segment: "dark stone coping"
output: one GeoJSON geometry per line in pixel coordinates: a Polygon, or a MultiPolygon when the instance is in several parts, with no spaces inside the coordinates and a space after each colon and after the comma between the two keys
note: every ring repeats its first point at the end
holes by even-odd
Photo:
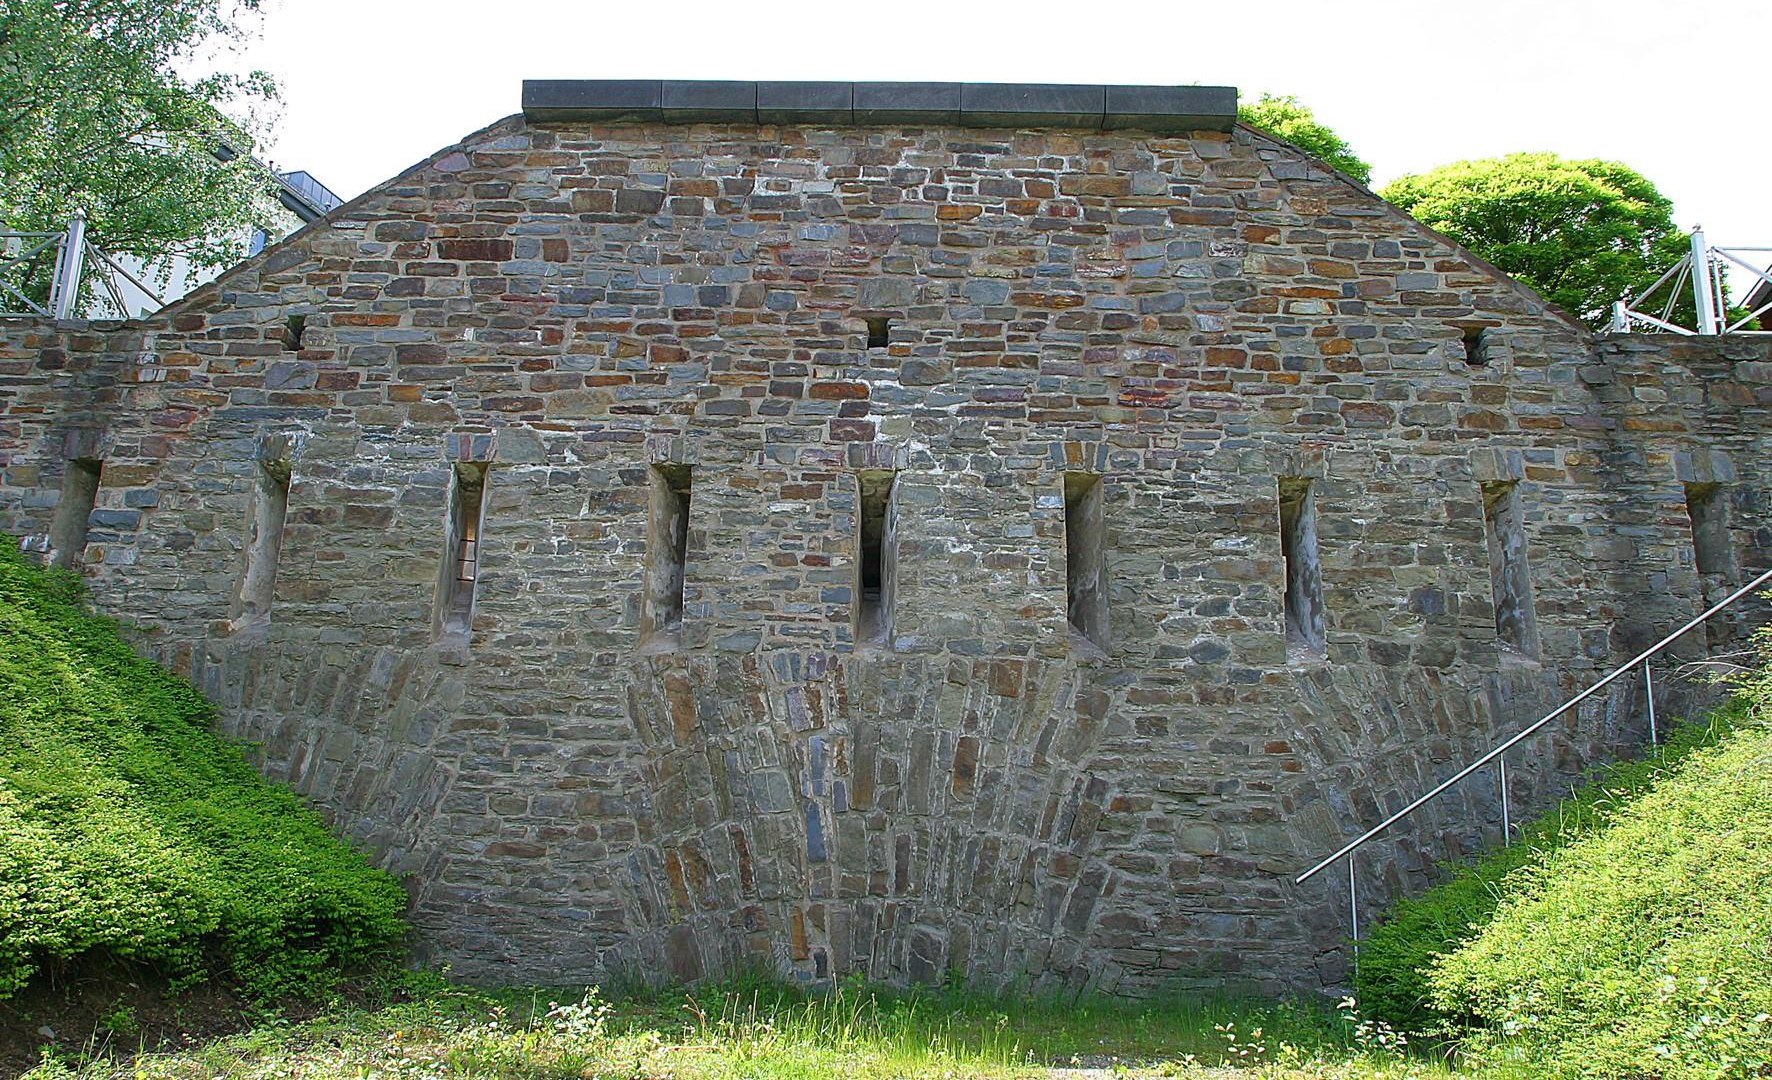
{"type": "Polygon", "coordinates": [[[523,114],[533,121],[808,124],[825,126],[922,125],[1028,128],[1134,129],[1162,133],[1231,129],[1236,120],[1237,94],[1235,87],[893,82],[677,81],[671,80],[524,80],[522,99],[523,114]]]}

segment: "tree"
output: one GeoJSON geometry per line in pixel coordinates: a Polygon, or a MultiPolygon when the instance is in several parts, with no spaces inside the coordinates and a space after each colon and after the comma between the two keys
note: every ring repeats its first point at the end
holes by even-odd
{"type": "MultiPolygon", "coordinates": [[[[244,255],[245,237],[278,217],[268,171],[250,153],[278,100],[275,85],[261,72],[194,77],[184,74],[247,36],[245,22],[258,14],[259,0],[0,0],[0,227],[20,231],[58,231],[78,207],[88,214],[88,235],[101,249],[151,260],[177,254],[204,268],[226,265],[244,255]]],[[[38,265],[28,286],[41,296],[47,289],[47,267],[38,265]]]]}
{"type": "MultiPolygon", "coordinates": [[[[1687,252],[1690,238],[1673,224],[1671,203],[1646,178],[1623,164],[1595,159],[1571,161],[1550,153],[1518,153],[1499,158],[1457,162],[1391,182],[1379,194],[1428,226],[1442,232],[1595,328],[1605,324],[1613,301],[1640,293],[1687,252]]],[[[1683,300],[1685,317],[1690,319],[1691,299],[1683,300]]]]}
{"type": "Polygon", "coordinates": [[[1371,166],[1356,155],[1347,142],[1326,125],[1317,120],[1312,110],[1293,97],[1265,94],[1253,104],[1239,104],[1239,119],[1244,123],[1297,146],[1363,184],[1369,183],[1371,166]]]}

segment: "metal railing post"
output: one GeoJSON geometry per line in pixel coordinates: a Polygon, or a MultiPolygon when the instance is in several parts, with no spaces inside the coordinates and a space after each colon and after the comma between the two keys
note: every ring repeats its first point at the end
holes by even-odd
{"type": "Polygon", "coordinates": [[[1643,666],[1645,681],[1649,733],[1652,745],[1658,745],[1658,737],[1651,660],[1645,659],[1643,666]]]}
{"type": "Polygon", "coordinates": [[[56,266],[55,278],[52,284],[52,311],[57,320],[72,319],[75,314],[85,251],[86,214],[78,207],[70,220],[67,232],[63,239],[56,266]]]}
{"type": "Polygon", "coordinates": [[[1359,959],[1359,932],[1357,887],[1355,867],[1355,859],[1351,855],[1348,859],[1348,870],[1350,909],[1350,915],[1353,967],[1357,978],[1359,959]]]}
{"type": "Polygon", "coordinates": [[[1504,833],[1503,840],[1504,844],[1511,842],[1511,817],[1508,784],[1508,776],[1505,755],[1498,757],[1501,806],[1504,833]]]}
{"type": "Polygon", "coordinates": [[[1696,309],[1697,332],[1701,335],[1716,335],[1720,330],[1718,315],[1715,305],[1715,286],[1713,269],[1702,228],[1695,228],[1691,237],[1692,279],[1696,309]]]}

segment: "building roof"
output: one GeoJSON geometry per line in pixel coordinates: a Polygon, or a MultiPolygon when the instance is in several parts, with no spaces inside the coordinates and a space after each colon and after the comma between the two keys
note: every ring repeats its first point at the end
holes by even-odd
{"type": "Polygon", "coordinates": [[[620,80],[524,80],[523,115],[535,122],[798,123],[837,126],[884,124],[937,124],[982,127],[1051,127],[1170,132],[1232,129],[1237,115],[1237,89],[1223,86],[1121,86],[1094,84],[1004,84],[912,82],[815,82],[620,80]]]}
{"type": "Polygon", "coordinates": [[[278,193],[279,200],[306,223],[315,220],[341,205],[344,200],[303,169],[290,172],[274,173],[281,183],[278,193]]]}

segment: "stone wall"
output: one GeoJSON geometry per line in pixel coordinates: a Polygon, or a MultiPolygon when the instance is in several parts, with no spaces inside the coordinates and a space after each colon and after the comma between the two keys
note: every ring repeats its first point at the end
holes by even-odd
{"type": "MultiPolygon", "coordinates": [[[[544,124],[513,117],[465,139],[143,324],[0,326],[0,526],[48,557],[81,563],[99,605],[221,704],[224,726],[410,885],[425,952],[471,978],[569,982],[628,971],[690,979],[761,961],[802,977],[971,978],[1140,992],[1181,985],[1315,986],[1344,978],[1344,879],[1290,883],[1310,863],[1702,606],[1704,596],[1772,561],[1765,466],[1772,369],[1763,343],[1592,338],[1513,283],[1295,150],[1247,130],[1181,135],[952,129],[544,124]],[[1514,483],[1529,560],[1537,657],[1498,644],[1484,488],[1514,483]],[[1091,641],[1067,619],[1066,475],[1098,485],[1101,628],[1091,641]],[[1281,484],[1309,492],[1317,559],[1294,588],[1320,590],[1321,643],[1287,649],[1281,484]],[[863,501],[890,473],[889,594],[879,635],[857,634],[863,501]],[[680,629],[655,628],[658,547],[674,535],[657,510],[688,480],[680,629]],[[468,631],[442,618],[462,552],[458,476],[485,475],[468,631]],[[1686,485],[1723,498],[1729,568],[1698,575],[1686,485]],[[269,612],[241,599],[262,554],[267,477],[288,487],[269,612]],[[103,463],[80,550],[51,551],[57,515],[83,512],[74,461],[103,463]]],[[[1494,778],[1478,778],[1360,864],[1366,904],[1427,881],[1430,863],[1498,836],[1494,778]]],[[[1554,796],[1582,766],[1642,742],[1641,687],[1625,683],[1510,764],[1517,808],[1554,796]]]]}

